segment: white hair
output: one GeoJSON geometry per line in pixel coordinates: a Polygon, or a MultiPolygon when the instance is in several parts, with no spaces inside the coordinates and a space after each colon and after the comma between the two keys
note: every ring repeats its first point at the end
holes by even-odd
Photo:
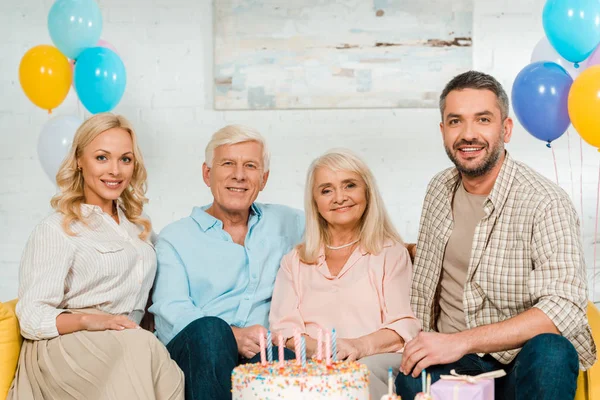
{"type": "Polygon", "coordinates": [[[205,150],[205,162],[208,167],[212,167],[215,149],[220,146],[225,145],[230,145],[252,141],[256,142],[262,145],[263,153],[263,162],[264,172],[269,171],[270,160],[270,156],[265,139],[258,131],[252,128],[241,125],[229,125],[222,128],[213,134],[205,150]]]}

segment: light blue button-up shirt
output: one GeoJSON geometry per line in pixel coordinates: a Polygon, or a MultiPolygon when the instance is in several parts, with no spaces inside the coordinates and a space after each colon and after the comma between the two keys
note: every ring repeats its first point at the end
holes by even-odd
{"type": "Polygon", "coordinates": [[[304,231],[304,215],[302,211],[279,205],[253,203],[251,209],[244,246],[234,243],[230,235],[223,228],[222,222],[204,211],[211,206],[195,207],[190,216],[170,224],[162,230],[156,245],[158,268],[153,295],[153,304],[149,311],[154,314],[158,337],[165,345],[191,322],[205,316],[217,316],[233,326],[244,327],[259,324],[267,327],[274,282],[280,265],[281,258],[300,242],[304,231]]]}

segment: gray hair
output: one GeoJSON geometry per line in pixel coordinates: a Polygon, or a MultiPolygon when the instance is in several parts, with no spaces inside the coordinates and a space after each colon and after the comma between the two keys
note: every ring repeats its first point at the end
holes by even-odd
{"type": "Polygon", "coordinates": [[[454,77],[444,88],[440,96],[439,105],[442,120],[443,122],[444,116],[446,98],[451,91],[458,90],[468,89],[489,90],[496,95],[501,114],[502,122],[509,116],[509,100],[507,95],[501,84],[492,76],[478,71],[469,71],[454,77]]]}
{"type": "Polygon", "coordinates": [[[270,161],[270,156],[265,139],[257,130],[243,125],[229,125],[222,128],[213,134],[205,150],[205,162],[208,167],[212,167],[212,163],[214,156],[214,152],[217,147],[224,145],[230,145],[252,141],[256,142],[262,145],[263,153],[263,164],[264,172],[269,171],[270,161]]]}

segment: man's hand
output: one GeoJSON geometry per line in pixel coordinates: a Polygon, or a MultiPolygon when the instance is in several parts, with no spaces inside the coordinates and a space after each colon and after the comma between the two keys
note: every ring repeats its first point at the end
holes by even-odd
{"type": "Polygon", "coordinates": [[[260,350],[260,335],[266,338],[267,329],[260,325],[253,325],[253,326],[242,328],[232,326],[232,328],[237,344],[239,354],[248,359],[254,357],[260,350]]]}
{"type": "Polygon", "coordinates": [[[367,355],[362,342],[360,339],[338,339],[337,344],[337,360],[342,361],[342,360],[353,361],[363,358],[367,355]]]}
{"type": "Polygon", "coordinates": [[[400,371],[406,375],[412,372],[412,376],[416,378],[420,375],[422,370],[433,365],[443,365],[458,361],[462,357],[467,354],[468,350],[466,341],[461,339],[457,334],[444,334],[433,332],[420,332],[418,336],[405,345],[400,371]]]}

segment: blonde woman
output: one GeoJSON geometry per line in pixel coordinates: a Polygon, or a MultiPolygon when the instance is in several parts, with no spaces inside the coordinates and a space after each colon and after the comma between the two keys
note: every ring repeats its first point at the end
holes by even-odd
{"type": "Polygon", "coordinates": [[[306,229],[304,242],[283,258],[275,283],[270,316],[270,330],[281,332],[287,339],[287,345],[292,347],[294,342],[292,337],[297,329],[305,336],[308,356],[315,354],[319,329],[337,331],[337,360],[359,360],[370,368],[371,398],[378,399],[387,392],[387,379],[388,367],[393,367],[396,374],[401,361],[401,351],[406,343],[418,334],[420,325],[411,310],[409,296],[412,266],[408,252],[391,223],[371,172],[363,162],[349,150],[331,150],[311,163],[307,176],[305,192],[306,229]]]}
{"type": "Polygon", "coordinates": [[[151,223],[141,215],[145,199],[146,172],[133,128],[124,117],[106,113],[95,115],[82,124],[75,135],[71,149],[57,173],[59,192],[50,202],[55,211],[36,226],[28,241],[21,260],[17,311],[24,340],[17,372],[8,399],[184,399],[183,375],[164,347],[153,334],[139,328],[156,271],[156,257],[151,238],[151,223]]]}

